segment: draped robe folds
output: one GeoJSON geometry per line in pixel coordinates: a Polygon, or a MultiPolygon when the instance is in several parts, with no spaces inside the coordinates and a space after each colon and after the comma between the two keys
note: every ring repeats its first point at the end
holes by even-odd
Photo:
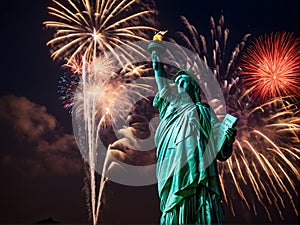
{"type": "MultiPolygon", "coordinates": [[[[218,153],[214,147],[216,143],[215,136],[220,125],[218,120],[213,112],[207,104],[198,102],[196,105],[185,92],[178,94],[173,93],[169,87],[164,87],[154,98],[153,105],[158,108],[161,120],[155,135],[155,143],[157,147],[157,167],[158,191],[160,199],[160,209],[162,213],[161,223],[167,223],[178,224],[189,220],[178,220],[176,216],[172,219],[164,219],[168,213],[172,212],[179,204],[185,204],[186,199],[190,198],[190,196],[197,196],[196,203],[197,208],[193,214],[194,216],[201,211],[201,206],[206,204],[209,199],[213,197],[215,201],[209,203],[209,208],[217,210],[216,215],[219,219],[213,223],[221,223],[223,216],[223,211],[217,206],[210,204],[219,204],[221,197],[220,186],[217,171],[216,157],[220,160],[226,160],[231,154],[232,149],[223,149],[218,153]],[[201,196],[202,193],[209,193],[204,195],[211,195],[208,197],[201,196]]],[[[207,223],[202,221],[211,218],[205,218],[198,223],[207,223]]],[[[205,215],[213,218],[215,216],[205,215]]]]}

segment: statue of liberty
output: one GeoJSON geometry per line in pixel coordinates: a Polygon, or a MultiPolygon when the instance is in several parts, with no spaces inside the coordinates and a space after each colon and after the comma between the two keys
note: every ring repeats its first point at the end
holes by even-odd
{"type": "Polygon", "coordinates": [[[217,160],[223,161],[229,158],[232,153],[232,145],[235,139],[236,132],[236,128],[229,128],[226,132],[226,138],[222,149],[216,149],[216,145],[217,131],[221,124],[217,118],[213,110],[206,103],[202,102],[200,96],[201,90],[198,84],[191,74],[184,70],[179,70],[176,75],[175,81],[176,89],[172,88],[169,84],[164,68],[159,55],[163,46],[160,41],[152,41],[148,48],[152,54],[152,63],[156,81],[158,88],[158,92],[153,101],[153,105],[158,109],[161,121],[156,131],[155,138],[155,142],[157,149],[157,167],[156,172],[158,183],[158,193],[160,198],[161,224],[222,224],[224,220],[224,212],[222,206],[222,195],[218,176],[217,165],[217,160]],[[209,156],[214,157],[213,160],[208,160],[209,156]]]}

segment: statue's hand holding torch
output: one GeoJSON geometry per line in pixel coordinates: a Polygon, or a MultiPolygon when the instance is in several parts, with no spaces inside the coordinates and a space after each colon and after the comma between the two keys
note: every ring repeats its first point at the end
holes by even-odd
{"type": "Polygon", "coordinates": [[[151,52],[153,69],[156,70],[157,70],[159,66],[160,60],[159,54],[164,53],[166,49],[165,45],[162,40],[164,36],[167,32],[167,30],[165,31],[159,31],[154,35],[152,40],[148,46],[148,51],[151,52]]]}

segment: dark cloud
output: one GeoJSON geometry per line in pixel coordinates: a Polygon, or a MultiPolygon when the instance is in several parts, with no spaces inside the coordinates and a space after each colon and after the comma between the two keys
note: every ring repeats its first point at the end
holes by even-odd
{"type": "MultiPolygon", "coordinates": [[[[0,159],[0,163],[5,166],[12,168],[23,174],[34,176],[38,176],[47,174],[66,175],[74,174],[78,173],[82,166],[82,161],[73,135],[65,133],[62,128],[58,123],[54,116],[48,113],[46,107],[32,102],[25,97],[19,97],[12,95],[0,97],[0,122],[6,129],[1,131],[15,134],[10,140],[3,141],[15,143],[5,143],[0,159]],[[17,146],[11,147],[13,145],[17,146]]],[[[1,134],[5,136],[9,134],[1,134]]]]}
{"type": "Polygon", "coordinates": [[[34,142],[44,134],[48,131],[53,131],[57,126],[57,122],[53,116],[47,113],[45,106],[38,105],[30,101],[24,97],[19,97],[10,95],[8,96],[4,96],[0,98],[0,118],[9,122],[19,136],[30,141],[34,142]]]}

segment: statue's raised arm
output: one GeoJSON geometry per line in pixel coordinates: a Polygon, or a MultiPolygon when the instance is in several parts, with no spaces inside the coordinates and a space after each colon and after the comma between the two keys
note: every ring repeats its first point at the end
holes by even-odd
{"type": "Polygon", "coordinates": [[[151,42],[148,47],[148,49],[151,53],[151,57],[154,73],[159,92],[160,91],[165,87],[167,87],[169,85],[167,80],[166,78],[166,74],[164,69],[163,64],[161,60],[160,55],[164,53],[165,49],[165,46],[162,40],[163,37],[167,31],[158,31],[154,36],[152,41],[151,42]]]}
{"type": "Polygon", "coordinates": [[[160,58],[156,51],[154,51],[156,50],[152,51],[152,61],[153,69],[155,77],[156,82],[158,87],[158,89],[160,92],[163,88],[168,86],[169,85],[166,77],[166,73],[164,69],[163,64],[160,60],[160,58]]]}

